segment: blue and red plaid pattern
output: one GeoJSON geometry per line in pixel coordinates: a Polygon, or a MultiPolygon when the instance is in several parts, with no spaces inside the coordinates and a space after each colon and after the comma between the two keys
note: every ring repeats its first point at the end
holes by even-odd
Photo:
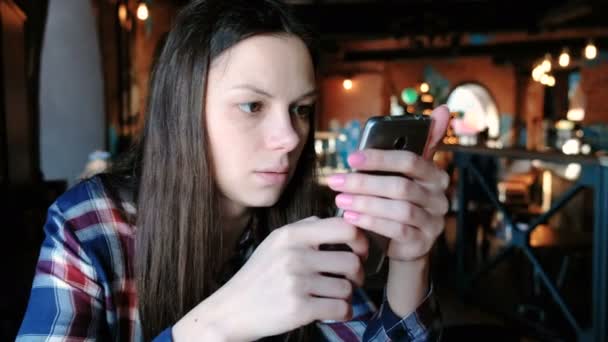
{"type": "MultiPolygon", "coordinates": [[[[137,306],[137,295],[133,271],[134,227],[124,221],[117,207],[107,194],[99,178],[93,178],[77,185],[61,196],[49,209],[45,229],[46,237],[42,245],[28,307],[16,341],[83,341],[106,340],[143,341],[137,306]]],[[[438,339],[441,328],[438,306],[432,291],[416,311],[404,318],[396,316],[389,307],[385,297],[379,311],[360,288],[353,294],[353,307],[354,319],[346,322],[328,323],[316,323],[326,341],[425,341],[438,339]]],[[[160,341],[171,341],[171,327],[167,327],[155,340],[160,341]]],[[[135,208],[126,202],[125,207],[129,214],[135,214],[135,208]]],[[[249,246],[246,258],[250,255],[256,246],[249,246]]],[[[248,238],[246,233],[241,241],[241,245],[248,238]]]]}

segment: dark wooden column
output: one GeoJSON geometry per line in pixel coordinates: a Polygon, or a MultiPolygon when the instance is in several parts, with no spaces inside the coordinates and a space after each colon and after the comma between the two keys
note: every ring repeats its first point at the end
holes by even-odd
{"type": "Polygon", "coordinates": [[[0,41],[1,56],[0,79],[2,123],[2,151],[0,156],[2,160],[2,166],[0,175],[3,184],[25,184],[33,182],[36,178],[37,157],[35,154],[37,141],[34,130],[34,118],[31,111],[26,70],[26,33],[25,29],[26,15],[12,0],[0,0],[0,9],[1,34],[0,41]]]}

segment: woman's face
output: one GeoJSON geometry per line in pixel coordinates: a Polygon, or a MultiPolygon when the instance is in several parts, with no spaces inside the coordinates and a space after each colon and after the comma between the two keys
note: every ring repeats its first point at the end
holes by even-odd
{"type": "Polygon", "coordinates": [[[244,40],[222,54],[214,60],[209,71],[206,98],[206,124],[214,166],[214,173],[219,189],[227,201],[229,211],[238,212],[249,207],[259,207],[272,206],[277,201],[293,174],[310,129],[310,118],[313,113],[316,96],[313,66],[309,52],[304,43],[298,38],[286,35],[258,35],[244,40]]]}

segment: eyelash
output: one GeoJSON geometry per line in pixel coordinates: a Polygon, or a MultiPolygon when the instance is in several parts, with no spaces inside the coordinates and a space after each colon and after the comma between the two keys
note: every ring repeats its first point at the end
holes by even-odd
{"type": "Polygon", "coordinates": [[[313,103],[314,104],[300,105],[294,105],[290,106],[289,110],[290,114],[295,115],[297,115],[304,118],[308,118],[314,114],[315,110],[315,104],[313,103]],[[308,112],[302,113],[298,113],[298,109],[302,109],[300,108],[306,108],[308,112]]]}
{"type": "MultiPolygon", "coordinates": [[[[291,105],[289,108],[289,113],[292,115],[297,115],[304,118],[308,118],[315,113],[315,105],[313,102],[312,104],[302,105],[291,105]],[[303,113],[298,112],[301,109],[307,109],[307,111],[303,113]]],[[[245,103],[238,104],[239,108],[244,112],[251,114],[259,113],[263,108],[263,104],[260,102],[247,102],[245,103]],[[246,109],[244,108],[248,106],[255,107],[255,109],[250,108],[246,109]]]]}
{"type": "Polygon", "coordinates": [[[262,103],[260,102],[245,102],[247,103],[238,104],[239,108],[244,112],[252,114],[261,111],[262,107],[262,103]],[[248,110],[244,109],[244,106],[248,106],[249,105],[258,106],[257,110],[248,110]]]}

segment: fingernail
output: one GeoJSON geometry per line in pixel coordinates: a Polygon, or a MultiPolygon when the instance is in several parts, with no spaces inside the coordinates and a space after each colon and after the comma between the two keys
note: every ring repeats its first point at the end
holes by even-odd
{"type": "Polygon", "coordinates": [[[360,215],[358,213],[350,211],[346,211],[343,216],[345,220],[351,222],[355,222],[359,219],[360,215]]]}
{"type": "Polygon", "coordinates": [[[339,207],[343,208],[348,207],[352,204],[353,200],[352,196],[343,194],[339,194],[336,198],[336,203],[338,206],[339,207]]]}
{"type": "Polygon", "coordinates": [[[364,154],[360,152],[355,152],[348,157],[348,162],[351,167],[355,167],[363,165],[366,159],[364,154]]]}
{"type": "Polygon", "coordinates": [[[346,177],[344,176],[346,175],[332,175],[332,176],[327,179],[329,180],[327,180],[330,187],[338,187],[342,186],[345,182],[346,177]]]}

